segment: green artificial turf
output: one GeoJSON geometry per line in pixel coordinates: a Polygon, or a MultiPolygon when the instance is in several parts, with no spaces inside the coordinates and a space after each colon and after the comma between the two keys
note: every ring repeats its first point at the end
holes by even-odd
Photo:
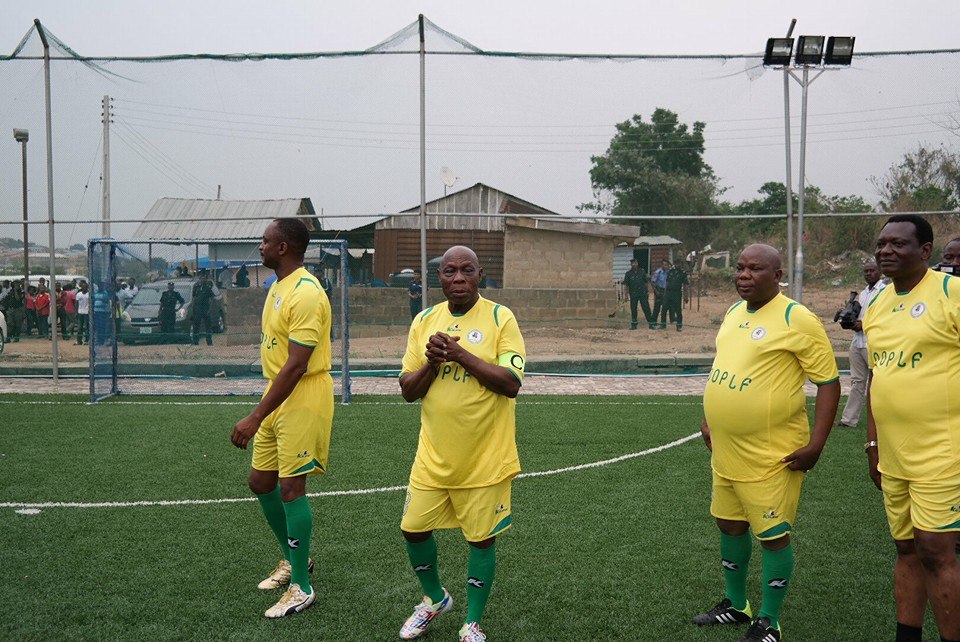
{"type": "MultiPolygon", "coordinates": [[[[315,497],[313,543],[317,604],[305,613],[271,622],[260,615],[280,594],[255,589],[280,556],[256,502],[119,507],[48,507],[33,515],[18,514],[13,507],[0,507],[0,640],[271,640],[392,641],[420,596],[398,529],[404,495],[402,490],[358,495],[315,497]]],[[[710,484],[709,455],[699,438],[668,450],[604,466],[514,481],[514,527],[499,540],[496,582],[483,624],[490,641],[737,640],[744,628],[696,629],[688,620],[723,597],[716,528],[709,514],[710,484]]],[[[230,430],[254,404],[221,398],[120,398],[89,406],[80,399],[43,397],[0,395],[0,502],[117,502],[250,497],[245,482],[250,456],[229,444],[230,430]]],[[[894,549],[886,529],[881,497],[866,476],[862,430],[836,429],[817,468],[808,475],[795,532],[797,569],[781,620],[784,640],[892,640],[895,622],[892,583],[894,549]]],[[[543,471],[603,460],[652,448],[697,432],[702,414],[699,398],[563,397],[525,396],[518,401],[518,439],[524,472],[543,471]]],[[[364,489],[404,485],[416,448],[420,406],[396,398],[367,396],[336,410],[328,474],[308,481],[309,492],[364,489]]],[[[434,623],[427,640],[454,640],[464,615],[467,547],[458,531],[438,532],[441,577],[455,600],[454,610],[434,623]]],[[[748,597],[755,606],[760,602],[760,554],[755,544],[748,597]]],[[[938,639],[929,617],[925,640],[938,639]]]]}

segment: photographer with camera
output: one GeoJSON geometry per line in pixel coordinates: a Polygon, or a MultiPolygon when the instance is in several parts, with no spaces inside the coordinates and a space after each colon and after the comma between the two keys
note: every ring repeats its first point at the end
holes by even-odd
{"type": "Polygon", "coordinates": [[[869,303],[873,298],[885,285],[881,278],[880,270],[875,260],[870,259],[863,265],[863,274],[867,287],[854,299],[855,293],[851,292],[851,299],[845,308],[836,314],[834,321],[839,321],[843,329],[850,329],[855,331],[848,351],[851,376],[851,389],[840,420],[835,424],[836,426],[851,427],[857,426],[866,394],[868,371],[867,339],[862,327],[862,322],[869,303]]]}
{"type": "Polygon", "coordinates": [[[960,276],[960,236],[952,239],[944,246],[941,259],[937,266],[934,267],[935,270],[956,276],[960,276]]]}

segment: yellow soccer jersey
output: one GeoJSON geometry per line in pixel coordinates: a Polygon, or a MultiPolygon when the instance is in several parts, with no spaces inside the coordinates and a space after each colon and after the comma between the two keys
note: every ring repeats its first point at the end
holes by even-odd
{"type": "Polygon", "coordinates": [[[331,366],[331,348],[330,344],[331,310],[329,301],[317,279],[301,266],[282,280],[276,281],[271,287],[265,301],[262,316],[260,352],[263,374],[267,379],[274,380],[288,359],[290,342],[313,348],[313,352],[308,363],[307,376],[329,371],[331,366]]]}
{"type": "Polygon", "coordinates": [[[707,382],[703,399],[705,416],[711,432],[713,469],[719,476],[736,481],[757,481],[767,478],[785,466],[780,459],[808,443],[810,434],[803,386],[807,377],[819,385],[837,381],[839,376],[833,351],[820,319],[805,307],[779,293],[775,298],[758,310],[750,311],[744,300],[728,309],[716,339],[717,353],[707,382]]]}
{"type": "MultiPolygon", "coordinates": [[[[410,477],[411,481],[424,486],[440,488],[468,488],[489,486],[516,475],[520,469],[515,437],[515,400],[493,392],[484,387],[457,363],[446,363],[440,366],[428,392],[422,400],[420,433],[417,453],[410,477]]],[[[460,338],[459,345],[484,361],[506,367],[521,382],[524,373],[525,347],[516,319],[509,309],[481,297],[469,311],[462,315],[452,315],[446,303],[427,308],[415,317],[410,329],[406,353],[403,359],[401,376],[416,371],[426,363],[425,350],[430,337],[438,331],[460,338]]]]}
{"type": "Polygon", "coordinates": [[[930,270],[909,293],[899,294],[891,284],[870,301],[863,323],[868,345],[869,362],[873,375],[871,387],[871,406],[878,433],[880,469],[883,474],[912,481],[932,481],[960,475],[960,279],[930,270]]]}

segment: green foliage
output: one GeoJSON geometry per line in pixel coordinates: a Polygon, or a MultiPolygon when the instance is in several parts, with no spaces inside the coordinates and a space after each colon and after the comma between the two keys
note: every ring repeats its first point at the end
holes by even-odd
{"type": "MultiPolygon", "coordinates": [[[[316,606],[305,613],[270,622],[260,615],[280,594],[254,588],[277,561],[279,551],[254,501],[208,505],[89,508],[51,507],[31,516],[0,508],[0,639],[274,640],[292,637],[350,642],[392,639],[420,596],[398,529],[404,493],[394,492],[313,499],[316,606]],[[51,617],[51,591],[55,592],[55,617],[51,617]]],[[[740,634],[724,627],[695,628],[689,616],[717,602],[723,594],[716,526],[710,515],[710,456],[698,439],[666,451],[602,467],[514,482],[514,527],[499,540],[497,576],[484,624],[492,639],[525,641],[669,639],[720,642],[740,634]]],[[[108,401],[88,407],[79,396],[48,405],[30,405],[29,400],[53,397],[1,396],[5,421],[0,501],[111,501],[250,497],[245,482],[250,455],[229,445],[229,431],[255,402],[225,405],[222,399],[187,407],[166,402],[201,401],[182,398],[108,401]]],[[[835,430],[817,467],[807,476],[794,536],[798,552],[796,574],[780,623],[790,640],[833,640],[842,625],[860,640],[890,639],[893,626],[893,554],[880,496],[866,476],[861,448],[863,431],[835,430]]],[[[700,398],[548,397],[521,395],[517,405],[520,454],[525,471],[542,471],[605,459],[657,446],[696,432],[703,414],[700,398]]],[[[404,485],[416,449],[419,406],[391,398],[357,397],[351,407],[337,407],[329,473],[308,483],[311,492],[404,485]]],[[[467,547],[458,531],[438,532],[441,577],[455,599],[454,611],[436,621],[430,639],[454,639],[464,614],[467,547]]],[[[755,544],[748,598],[760,603],[760,549],[755,544]]]]}
{"type": "Polygon", "coordinates": [[[914,150],[907,152],[899,162],[893,164],[883,177],[873,177],[872,181],[882,200],[881,206],[888,211],[940,211],[957,209],[960,196],[960,155],[942,147],[932,149],[921,144],[914,150]]]}
{"type": "Polygon", "coordinates": [[[717,198],[722,191],[712,169],[703,159],[705,123],[696,121],[692,127],[680,122],[677,113],[657,107],[648,123],[639,114],[615,126],[617,131],[604,155],[592,157],[593,166],[590,173],[596,201],[579,206],[582,212],[598,212],[617,215],[661,215],[665,221],[635,221],[644,233],[674,234],[691,245],[698,245],[709,236],[713,223],[705,221],[669,221],[670,216],[682,214],[710,214],[715,211],[717,198]]]}

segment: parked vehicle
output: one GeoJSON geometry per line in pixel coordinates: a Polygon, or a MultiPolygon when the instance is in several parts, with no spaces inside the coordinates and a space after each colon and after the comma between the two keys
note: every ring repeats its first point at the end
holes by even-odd
{"type": "MultiPolygon", "coordinates": [[[[190,342],[193,307],[192,289],[196,279],[188,278],[172,279],[176,290],[184,300],[184,304],[175,313],[174,328],[172,333],[161,333],[159,313],[160,298],[170,280],[165,280],[143,284],[136,295],[120,316],[119,339],[125,344],[140,342],[165,342],[169,343],[190,342]]],[[[223,294],[216,288],[216,293],[210,305],[210,314],[214,333],[223,333],[226,329],[226,312],[223,294]]]]}

